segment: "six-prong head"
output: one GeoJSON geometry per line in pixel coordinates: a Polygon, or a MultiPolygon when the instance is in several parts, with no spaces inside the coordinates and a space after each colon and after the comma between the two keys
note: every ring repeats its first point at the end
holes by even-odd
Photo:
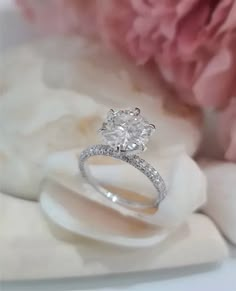
{"type": "Polygon", "coordinates": [[[156,127],[148,122],[141,114],[140,108],[134,108],[136,109],[131,109],[114,111],[113,109],[109,110],[107,117],[100,130],[99,131],[102,136],[104,142],[114,148],[119,150],[119,152],[123,152],[129,154],[135,154],[146,150],[146,146],[148,142],[156,127]]]}
{"type": "Polygon", "coordinates": [[[133,112],[134,112],[134,115],[137,116],[141,113],[141,110],[140,109],[136,107],[133,112]]]}

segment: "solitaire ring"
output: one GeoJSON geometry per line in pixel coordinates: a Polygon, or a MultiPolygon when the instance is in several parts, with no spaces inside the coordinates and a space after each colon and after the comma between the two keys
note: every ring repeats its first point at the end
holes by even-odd
{"type": "Polygon", "coordinates": [[[140,109],[138,108],[133,109],[121,110],[115,111],[111,109],[108,113],[105,121],[99,131],[102,137],[104,144],[93,145],[84,150],[79,157],[79,167],[82,177],[100,194],[104,196],[112,202],[127,208],[138,209],[158,208],[159,204],[165,197],[167,193],[166,187],[164,181],[156,169],[138,155],[146,150],[146,146],[151,136],[155,130],[155,126],[151,124],[140,114],[140,109]],[[145,175],[153,185],[155,189],[155,197],[150,201],[143,202],[126,199],[117,194],[112,192],[100,185],[90,173],[87,163],[86,163],[89,158],[94,156],[106,156],[126,162],[137,169],[145,175]]]}

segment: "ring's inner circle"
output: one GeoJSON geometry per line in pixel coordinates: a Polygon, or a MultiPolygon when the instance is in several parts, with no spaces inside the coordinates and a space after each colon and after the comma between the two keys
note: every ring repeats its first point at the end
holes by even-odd
{"type": "MultiPolygon", "coordinates": [[[[134,159],[133,157],[129,157],[127,161],[124,158],[100,155],[91,155],[81,159],[80,166],[81,174],[94,189],[104,196],[112,201],[128,208],[134,208],[140,211],[144,211],[151,214],[157,210],[157,202],[161,196],[160,189],[155,185],[156,181],[154,181],[155,175],[152,175],[154,169],[146,162],[138,157],[135,159],[145,162],[149,168],[144,170],[140,169],[132,164],[134,159]]],[[[160,178],[158,173],[158,178],[160,178]]]]}
{"type": "Polygon", "coordinates": [[[102,186],[106,185],[114,194],[114,192],[118,195],[125,198],[130,198],[130,200],[137,202],[154,202],[156,195],[156,190],[145,175],[131,165],[125,162],[111,157],[103,156],[92,156],[87,161],[87,169],[94,179],[102,186]]]}

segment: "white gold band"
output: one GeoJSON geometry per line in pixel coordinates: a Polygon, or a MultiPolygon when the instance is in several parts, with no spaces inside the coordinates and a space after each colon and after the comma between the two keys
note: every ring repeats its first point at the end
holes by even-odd
{"type": "Polygon", "coordinates": [[[158,172],[147,162],[143,159],[136,155],[128,155],[117,150],[108,145],[93,145],[82,152],[79,159],[79,166],[81,174],[90,185],[98,192],[107,198],[111,201],[125,207],[137,209],[157,208],[160,203],[165,197],[167,193],[166,187],[164,182],[162,178],[158,172]],[[93,156],[101,156],[108,156],[117,159],[121,160],[131,165],[143,173],[150,181],[153,185],[157,191],[156,197],[151,201],[147,203],[143,203],[125,199],[116,194],[109,191],[103,187],[99,185],[90,173],[86,163],[87,159],[93,156]]]}

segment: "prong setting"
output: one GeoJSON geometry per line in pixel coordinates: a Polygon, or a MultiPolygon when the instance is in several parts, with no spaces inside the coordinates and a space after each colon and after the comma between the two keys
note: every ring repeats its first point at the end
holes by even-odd
{"type": "Polygon", "coordinates": [[[102,127],[98,129],[98,133],[99,133],[103,134],[101,133],[106,130],[106,124],[107,126],[106,122],[103,122],[102,127]]]}
{"type": "Polygon", "coordinates": [[[154,124],[150,124],[151,129],[156,130],[156,126],[154,124]]]}
{"type": "Polygon", "coordinates": [[[141,111],[137,106],[134,110],[134,115],[136,116],[140,115],[141,111]]]}
{"type": "Polygon", "coordinates": [[[144,152],[148,149],[147,148],[145,144],[141,144],[140,147],[141,151],[144,152]]]}

